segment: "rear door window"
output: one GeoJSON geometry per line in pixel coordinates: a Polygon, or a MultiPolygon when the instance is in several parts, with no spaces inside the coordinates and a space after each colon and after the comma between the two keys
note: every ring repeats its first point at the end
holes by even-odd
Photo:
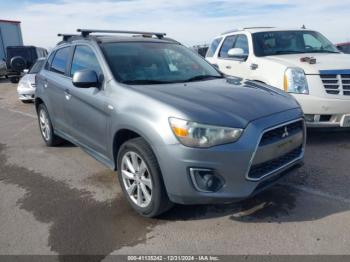
{"type": "Polygon", "coordinates": [[[59,74],[63,74],[64,75],[66,71],[69,54],[70,47],[63,47],[65,48],[58,49],[56,52],[51,65],[51,71],[59,74]]]}

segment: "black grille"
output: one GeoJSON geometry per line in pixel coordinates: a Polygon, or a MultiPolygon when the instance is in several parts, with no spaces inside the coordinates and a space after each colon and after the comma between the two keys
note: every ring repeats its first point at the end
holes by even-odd
{"type": "Polygon", "coordinates": [[[300,132],[303,132],[303,121],[301,120],[296,122],[295,122],[266,132],[262,137],[259,146],[262,146],[280,141],[282,138],[283,140],[283,134],[285,133],[285,129],[287,126],[287,131],[289,136],[293,135],[300,132]]]}
{"type": "Polygon", "coordinates": [[[249,172],[249,178],[256,179],[258,179],[269,173],[274,171],[280,168],[296,159],[301,156],[302,150],[302,146],[301,146],[297,148],[288,153],[270,161],[255,165],[252,166],[249,172]]]}

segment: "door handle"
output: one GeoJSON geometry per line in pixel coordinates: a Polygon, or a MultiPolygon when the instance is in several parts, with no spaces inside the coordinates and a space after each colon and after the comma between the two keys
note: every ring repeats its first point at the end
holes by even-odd
{"type": "Polygon", "coordinates": [[[65,90],[64,92],[65,98],[66,100],[70,100],[71,99],[71,95],[69,90],[65,90]]]}
{"type": "Polygon", "coordinates": [[[226,66],[226,69],[231,69],[233,67],[229,66],[226,66]]]}

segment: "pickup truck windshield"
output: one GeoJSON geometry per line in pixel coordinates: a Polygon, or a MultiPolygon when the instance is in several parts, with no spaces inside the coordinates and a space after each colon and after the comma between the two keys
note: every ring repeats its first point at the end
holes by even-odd
{"type": "Polygon", "coordinates": [[[289,54],[312,53],[340,53],[336,48],[329,40],[319,33],[314,31],[300,30],[298,31],[278,31],[262,32],[254,33],[253,36],[254,49],[255,55],[259,57],[263,56],[278,55],[289,54]]]}
{"type": "Polygon", "coordinates": [[[147,42],[120,42],[116,43],[105,43],[101,44],[104,53],[111,70],[117,81],[127,84],[138,84],[140,85],[173,83],[199,81],[218,78],[222,77],[218,71],[201,57],[182,45],[169,43],[147,42]]]}

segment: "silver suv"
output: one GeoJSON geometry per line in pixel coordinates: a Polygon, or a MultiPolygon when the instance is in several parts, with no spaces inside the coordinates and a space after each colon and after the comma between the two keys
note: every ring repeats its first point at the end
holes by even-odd
{"type": "Polygon", "coordinates": [[[42,136],[47,146],[56,146],[65,139],[79,146],[92,156],[114,170],[118,170],[119,182],[127,199],[135,210],[144,216],[154,217],[169,209],[173,203],[190,204],[225,203],[249,197],[268,187],[285,174],[287,170],[301,163],[304,154],[305,130],[302,110],[293,97],[275,88],[255,82],[247,82],[234,78],[226,78],[201,57],[179,43],[160,33],[117,31],[87,30],[78,29],[79,35],[63,35],[64,39],[52,51],[45,66],[37,76],[37,85],[35,102],[42,136]]]}

